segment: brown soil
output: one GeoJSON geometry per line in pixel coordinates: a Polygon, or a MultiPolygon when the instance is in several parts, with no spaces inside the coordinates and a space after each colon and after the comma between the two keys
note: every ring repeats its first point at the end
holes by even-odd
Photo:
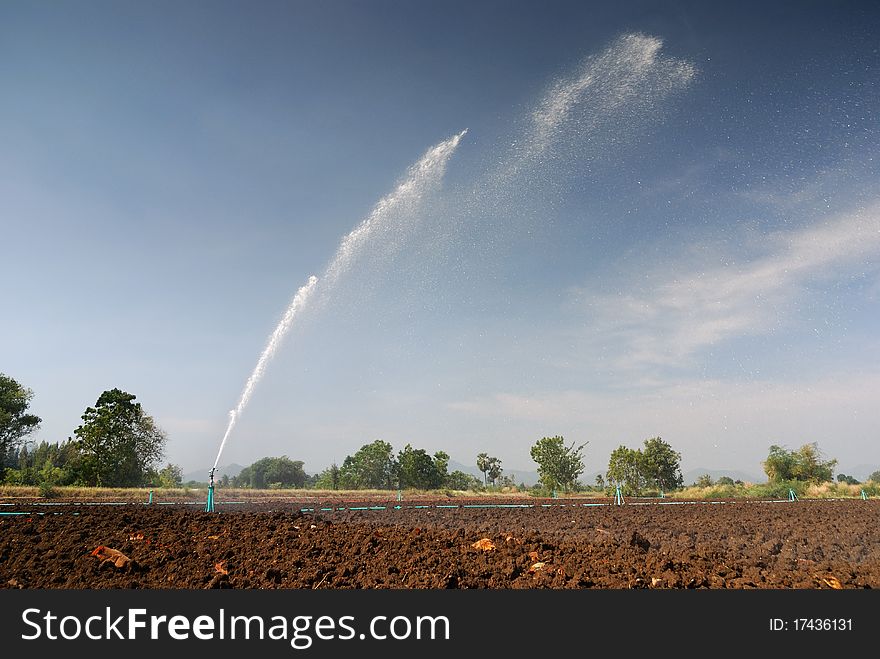
{"type": "Polygon", "coordinates": [[[584,505],[583,501],[556,500],[544,505],[532,499],[521,501],[522,507],[470,507],[467,501],[370,502],[332,502],[325,511],[320,504],[287,501],[230,504],[218,503],[216,513],[207,513],[195,505],[39,505],[20,502],[0,509],[0,588],[60,589],[199,589],[203,588],[388,589],[476,588],[481,589],[628,589],[632,588],[775,589],[855,589],[880,587],[880,500],[837,500],[660,504],[584,505]],[[363,505],[382,509],[350,510],[363,505]]]}

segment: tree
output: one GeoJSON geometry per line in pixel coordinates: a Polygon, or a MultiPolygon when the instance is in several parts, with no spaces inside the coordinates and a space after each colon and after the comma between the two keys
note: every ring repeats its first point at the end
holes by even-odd
{"type": "Polygon", "coordinates": [[[393,478],[396,468],[392,446],[388,443],[381,440],[376,440],[370,444],[363,445],[353,456],[346,457],[340,470],[340,484],[345,489],[362,489],[366,488],[379,489],[393,489],[393,478]]]}
{"type": "Polygon", "coordinates": [[[502,461],[496,457],[492,457],[485,453],[480,453],[477,457],[477,467],[484,475],[484,486],[491,482],[494,485],[497,479],[501,476],[502,471],[502,461]]]}
{"type": "Polygon", "coordinates": [[[480,453],[477,457],[476,465],[479,471],[483,472],[484,478],[484,485],[488,485],[488,480],[487,473],[489,466],[489,455],[486,453],[480,453]]]}
{"type": "Polygon", "coordinates": [[[584,465],[581,453],[587,442],[578,446],[573,443],[569,447],[565,446],[563,437],[559,436],[544,437],[533,445],[530,452],[532,459],[538,464],[538,474],[542,483],[546,488],[554,491],[560,488],[567,491],[576,486],[578,477],[584,472],[584,465]]]}
{"type": "Polygon", "coordinates": [[[644,454],[638,449],[631,449],[622,445],[613,451],[610,457],[606,477],[609,483],[621,484],[625,494],[636,496],[641,495],[647,483],[644,454]]]}
{"type": "Polygon", "coordinates": [[[703,488],[707,488],[713,486],[714,482],[712,478],[709,474],[702,474],[697,479],[694,484],[696,487],[703,488]]]}
{"type": "Polygon", "coordinates": [[[10,449],[5,456],[6,470],[4,479],[8,484],[37,485],[47,482],[52,485],[70,485],[76,482],[80,460],[76,442],[71,441],[51,443],[42,441],[35,446],[32,442],[24,441],[18,448],[10,449]]]}
{"type": "Polygon", "coordinates": [[[768,457],[763,464],[765,472],[771,482],[794,480],[820,483],[832,480],[834,468],[837,464],[837,459],[823,460],[820,452],[816,443],[804,444],[798,451],[790,451],[774,444],[770,448],[768,457]]]}
{"type": "Polygon", "coordinates": [[[415,449],[408,443],[398,454],[396,464],[396,471],[399,488],[434,489],[442,487],[446,479],[449,456],[442,452],[438,452],[433,458],[423,449],[415,449]]]}
{"type": "MultiPolygon", "coordinates": [[[[41,418],[35,415],[26,413],[34,392],[24,387],[12,378],[0,372],[0,456],[4,456],[12,449],[17,448],[23,438],[36,430],[41,422],[41,418]]],[[[0,476],[2,476],[5,466],[5,460],[0,465],[0,476]]]]}
{"type": "Polygon", "coordinates": [[[158,483],[159,487],[168,488],[177,488],[182,486],[182,470],[180,466],[169,463],[158,472],[158,483]]]}
{"type": "Polygon", "coordinates": [[[833,477],[833,473],[838,461],[836,459],[828,460],[824,460],[816,442],[803,445],[798,451],[796,463],[798,468],[796,474],[796,480],[812,481],[817,483],[831,481],[833,477]]]}
{"type": "Polygon", "coordinates": [[[460,491],[479,490],[482,484],[476,476],[457,470],[447,475],[445,486],[451,489],[460,491]]]}
{"type": "Polygon", "coordinates": [[[841,483],[845,483],[851,485],[857,485],[861,483],[855,477],[847,475],[840,473],[837,477],[837,481],[841,483]]]}
{"type": "Polygon", "coordinates": [[[134,402],[137,396],[117,389],[102,392],[94,407],[87,407],[82,417],[83,423],[74,431],[81,457],[80,479],[87,485],[122,487],[140,486],[148,480],[151,471],[163,456],[167,436],[144,411],[140,403],[134,402]]]}
{"type": "Polygon", "coordinates": [[[880,483],[880,470],[879,470],[872,473],[868,476],[868,481],[870,481],[876,483],[880,483]]]}
{"type": "Polygon", "coordinates": [[[665,492],[681,487],[683,483],[683,478],[680,471],[681,454],[673,450],[671,446],[658,436],[645,440],[642,455],[642,467],[644,471],[643,475],[646,481],[665,492]]]}
{"type": "Polygon", "coordinates": [[[680,463],[681,455],[658,436],[644,440],[644,449],[629,449],[621,444],[611,455],[606,476],[610,482],[615,482],[623,485],[625,493],[632,495],[640,495],[649,486],[665,492],[683,486],[683,478],[680,472],[680,463]]]}
{"type": "Polygon", "coordinates": [[[244,468],[233,480],[236,487],[241,487],[258,489],[275,488],[303,488],[307,477],[303,469],[304,461],[293,461],[287,455],[279,457],[265,457],[244,468]]]}
{"type": "Polygon", "coordinates": [[[789,451],[784,448],[777,445],[770,445],[768,458],[764,461],[763,466],[765,472],[771,482],[785,481],[794,479],[795,464],[796,457],[794,452],[789,451]]]}
{"type": "Polygon", "coordinates": [[[439,478],[439,482],[437,487],[441,487],[448,476],[448,467],[450,459],[449,455],[443,451],[436,451],[433,457],[435,468],[439,478]]]}
{"type": "Polygon", "coordinates": [[[338,490],[340,486],[340,469],[334,462],[331,466],[319,473],[315,480],[315,486],[317,489],[338,490]]]}

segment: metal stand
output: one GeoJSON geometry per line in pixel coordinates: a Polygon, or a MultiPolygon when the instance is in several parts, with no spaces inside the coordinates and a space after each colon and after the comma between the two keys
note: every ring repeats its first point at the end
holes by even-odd
{"type": "Polygon", "coordinates": [[[796,494],[793,489],[794,488],[790,488],[789,491],[789,501],[798,501],[798,498],[796,494]]]}
{"type": "Polygon", "coordinates": [[[614,499],[614,505],[624,505],[624,497],[623,497],[620,485],[618,484],[616,488],[614,499]]]}
{"type": "Polygon", "coordinates": [[[207,496],[206,512],[214,512],[214,473],[217,468],[212,468],[210,471],[209,477],[208,498],[207,496]]]}

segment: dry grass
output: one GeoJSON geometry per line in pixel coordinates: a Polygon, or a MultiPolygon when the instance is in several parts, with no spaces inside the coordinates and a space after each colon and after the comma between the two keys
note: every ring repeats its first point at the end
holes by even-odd
{"type": "Polygon", "coordinates": [[[806,498],[856,498],[860,497],[861,491],[865,488],[865,484],[850,484],[838,482],[827,482],[819,484],[812,484],[807,487],[805,494],[806,498]]]}
{"type": "MultiPolygon", "coordinates": [[[[117,488],[108,488],[73,486],[53,486],[51,499],[65,500],[131,502],[148,502],[151,490],[156,501],[160,497],[164,500],[194,501],[206,498],[206,490],[185,489],[117,488]]],[[[41,495],[41,489],[37,486],[26,486],[0,485],[0,499],[7,501],[40,499],[47,498],[41,495]]]]}
{"type": "MultiPolygon", "coordinates": [[[[397,500],[397,490],[329,490],[307,489],[253,489],[221,487],[217,486],[215,491],[216,501],[243,501],[270,502],[274,501],[327,502],[356,499],[360,500],[388,502],[397,500]]],[[[62,501],[119,502],[148,502],[152,491],[154,502],[183,502],[206,501],[208,487],[186,488],[109,488],[71,486],[57,486],[52,488],[52,499],[62,501]]],[[[446,490],[438,491],[405,490],[401,494],[405,500],[436,499],[438,495],[450,498],[510,498],[528,496],[518,492],[483,492],[446,490]]],[[[38,486],[27,486],[0,485],[0,501],[10,502],[45,499],[38,486]]]]}
{"type": "MultiPolygon", "coordinates": [[[[216,501],[251,501],[258,502],[291,501],[310,503],[325,503],[348,500],[386,502],[397,501],[397,490],[243,489],[216,486],[216,501]]],[[[109,488],[66,486],[52,487],[51,499],[61,501],[116,502],[148,502],[152,491],[154,502],[202,502],[207,500],[207,488],[109,488]]],[[[766,484],[744,483],[740,485],[714,485],[704,488],[693,486],[665,494],[669,499],[688,499],[767,498],[766,484]]],[[[460,499],[481,499],[494,500],[519,499],[532,496],[528,491],[518,491],[515,487],[501,491],[405,490],[400,493],[404,501],[416,501],[444,496],[451,500],[460,499]]],[[[871,483],[852,485],[836,482],[808,485],[801,496],[809,499],[832,498],[860,498],[863,488],[870,497],[880,495],[877,484],[871,483]]],[[[47,498],[37,486],[0,485],[0,502],[39,500],[47,498]]],[[[577,493],[559,494],[559,498],[580,499],[608,498],[605,493],[591,491],[577,493]]]]}

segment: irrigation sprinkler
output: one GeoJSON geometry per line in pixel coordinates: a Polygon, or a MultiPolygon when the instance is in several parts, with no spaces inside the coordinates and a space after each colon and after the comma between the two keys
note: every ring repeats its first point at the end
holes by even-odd
{"type": "Polygon", "coordinates": [[[793,489],[794,488],[789,488],[789,495],[788,500],[791,501],[799,501],[798,497],[793,489]]]}
{"type": "Polygon", "coordinates": [[[214,475],[216,468],[216,466],[210,470],[209,477],[209,484],[208,491],[206,508],[206,512],[214,512],[214,475]]]}
{"type": "Polygon", "coordinates": [[[624,498],[622,494],[621,488],[619,484],[617,484],[616,487],[614,499],[614,505],[624,505],[624,498]]]}
{"type": "Polygon", "coordinates": [[[867,500],[868,498],[868,497],[864,489],[861,489],[861,491],[860,495],[862,500],[867,500]]]}
{"type": "Polygon", "coordinates": [[[149,493],[148,505],[153,503],[153,490],[150,490],[149,493]]]}

